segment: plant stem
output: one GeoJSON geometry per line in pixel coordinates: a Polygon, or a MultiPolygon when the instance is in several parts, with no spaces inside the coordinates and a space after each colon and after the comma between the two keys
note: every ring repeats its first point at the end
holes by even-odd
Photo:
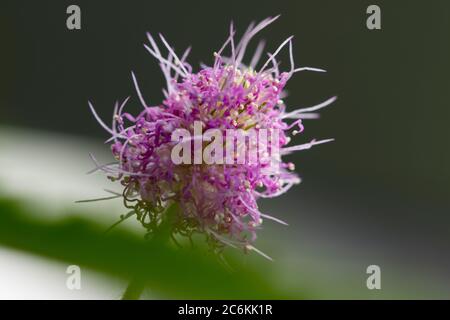
{"type": "MultiPolygon", "coordinates": [[[[163,244],[168,242],[170,238],[171,232],[171,225],[176,215],[178,208],[177,204],[172,204],[165,212],[161,223],[158,227],[153,236],[152,240],[157,241],[163,244]]],[[[140,280],[139,278],[136,278],[130,282],[127,288],[122,297],[122,300],[138,300],[142,294],[145,288],[145,282],[140,280]]]]}
{"type": "Polygon", "coordinates": [[[139,299],[143,292],[145,287],[144,282],[139,280],[140,279],[133,279],[129,284],[124,293],[122,297],[122,300],[139,300],[139,299]]]}

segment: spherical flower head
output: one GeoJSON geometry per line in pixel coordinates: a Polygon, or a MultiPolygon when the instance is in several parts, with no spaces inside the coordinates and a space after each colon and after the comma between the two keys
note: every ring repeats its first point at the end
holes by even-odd
{"type": "Polygon", "coordinates": [[[108,127],[100,120],[92,107],[92,111],[102,125],[111,135],[111,148],[117,164],[97,166],[123,185],[123,194],[125,205],[133,210],[138,219],[150,234],[159,226],[169,205],[176,203],[180,209],[172,224],[172,233],[190,237],[197,232],[205,234],[209,243],[217,250],[226,245],[254,250],[266,256],[252,245],[264,219],[269,219],[285,224],[282,220],[260,212],[257,203],[258,198],[269,198],[281,195],[301,180],[294,172],[294,164],[282,162],[281,156],[332,140],[311,141],[305,144],[290,146],[291,136],[303,132],[302,119],[318,117],[313,112],[333,102],[334,97],[314,107],[287,112],[283,99],[285,86],[294,73],[306,70],[324,72],[315,68],[295,68],[292,50],[292,36],[283,42],[260,68],[256,70],[265,42],[260,42],[249,64],[245,65],[242,61],[248,44],[255,34],[274,21],[277,17],[264,20],[255,26],[251,24],[238,44],[234,43],[235,30],[231,24],[229,37],[221,49],[215,53],[213,66],[203,66],[195,73],[186,61],[189,49],[179,58],[161,34],[160,38],[168,51],[168,56],[164,57],[152,36],[148,34],[150,45],[145,48],[159,61],[168,86],[164,91],[165,97],[161,104],[153,106],[147,104],[138,86],[136,76],[131,74],[144,110],[136,116],[122,111],[127,101],[115,107],[112,128],[108,127]],[[175,131],[189,132],[189,139],[183,139],[183,158],[190,161],[181,163],[173,160],[174,149],[181,144],[174,140],[175,131]],[[288,45],[291,65],[289,70],[282,72],[278,69],[277,54],[288,45]],[[215,149],[206,160],[201,150],[207,150],[212,140],[222,146],[224,151],[215,149]],[[224,57],[223,52],[228,46],[231,50],[231,57],[224,57]],[[208,131],[214,131],[214,138],[205,136],[208,131]]]}

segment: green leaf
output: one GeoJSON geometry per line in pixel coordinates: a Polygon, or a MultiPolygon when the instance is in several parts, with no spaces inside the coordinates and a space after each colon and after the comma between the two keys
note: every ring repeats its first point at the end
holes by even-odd
{"type": "MultiPolygon", "coordinates": [[[[236,258],[227,259],[234,271],[229,271],[222,266],[215,255],[201,249],[177,249],[158,239],[147,241],[132,232],[120,229],[105,235],[104,227],[80,218],[65,218],[58,221],[40,221],[35,213],[31,215],[16,202],[0,199],[0,245],[20,250],[64,262],[81,266],[126,279],[140,279],[155,293],[167,298],[204,299],[273,299],[290,298],[289,294],[280,291],[270,277],[263,273],[264,266],[258,268],[242,267],[236,258]]],[[[244,253],[237,257],[243,257],[244,253]]],[[[271,264],[265,261],[261,263],[271,264]]]]}

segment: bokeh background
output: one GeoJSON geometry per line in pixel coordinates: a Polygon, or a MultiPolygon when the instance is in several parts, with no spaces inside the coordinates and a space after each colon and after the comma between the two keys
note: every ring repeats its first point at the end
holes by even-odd
{"type": "MultiPolygon", "coordinates": [[[[272,51],[288,36],[294,35],[295,58],[298,65],[325,68],[327,73],[299,73],[289,82],[287,104],[293,107],[314,105],[333,95],[339,96],[337,102],[323,111],[321,119],[306,121],[306,131],[296,141],[334,137],[337,141],[292,156],[303,183],[279,198],[261,203],[263,210],[290,222],[288,227],[267,223],[256,244],[275,259],[273,263],[259,257],[236,255],[238,263],[269,271],[270,281],[288,287],[292,298],[370,298],[450,298],[450,147],[450,106],[450,3],[446,1],[234,1],[78,1],[3,1],[0,5],[0,194],[2,199],[19,202],[24,211],[36,218],[57,219],[77,213],[86,219],[107,224],[116,221],[122,210],[120,201],[97,204],[74,205],[75,200],[105,195],[102,188],[113,188],[102,175],[84,175],[92,166],[87,153],[94,152],[102,161],[110,159],[108,146],[103,143],[107,136],[90,114],[86,101],[91,99],[102,118],[110,119],[115,101],[131,95],[130,112],[140,109],[129,72],[135,71],[147,101],[156,104],[161,100],[164,80],[157,64],[141,45],[146,41],[145,32],[162,32],[179,53],[191,44],[193,48],[189,61],[196,67],[201,62],[209,63],[227,36],[229,22],[233,20],[241,33],[251,21],[278,14],[282,17],[258,36],[268,40],[267,50],[272,51]],[[82,30],[69,31],[66,27],[66,7],[74,3],[81,7],[82,30]],[[383,29],[372,31],[366,28],[366,8],[371,4],[380,5],[383,29]],[[366,286],[366,267],[379,264],[382,272],[382,290],[368,290],[366,286]]],[[[89,271],[82,290],[75,292],[65,289],[65,268],[70,261],[56,254],[45,254],[39,258],[15,242],[14,230],[10,230],[12,240],[0,247],[0,298],[118,298],[126,284],[122,278],[103,274],[100,267],[89,271]]],[[[9,215],[8,207],[1,207],[0,214],[9,215]]],[[[150,289],[149,297],[161,297],[150,289]]],[[[286,54],[282,60],[288,65],[286,54]]]]}

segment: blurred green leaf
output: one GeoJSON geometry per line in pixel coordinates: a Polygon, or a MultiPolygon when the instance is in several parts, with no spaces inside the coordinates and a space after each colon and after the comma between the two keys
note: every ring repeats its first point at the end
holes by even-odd
{"type": "Polygon", "coordinates": [[[156,241],[147,241],[131,232],[118,229],[106,235],[104,227],[80,218],[70,217],[55,222],[38,220],[35,215],[31,216],[27,210],[12,200],[0,200],[0,245],[92,269],[111,275],[127,279],[140,278],[155,293],[167,298],[206,299],[273,299],[290,298],[290,295],[279,290],[271,277],[264,274],[264,267],[257,268],[243,267],[233,258],[228,259],[234,271],[227,270],[219,263],[214,255],[204,250],[178,249],[156,241]]]}

